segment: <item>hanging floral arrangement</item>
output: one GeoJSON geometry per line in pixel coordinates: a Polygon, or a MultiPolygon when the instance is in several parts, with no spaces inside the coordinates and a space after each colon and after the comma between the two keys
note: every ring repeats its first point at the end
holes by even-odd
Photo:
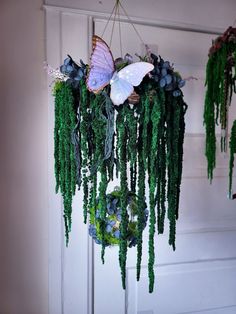
{"type": "Polygon", "coordinates": [[[96,243],[101,245],[101,258],[104,263],[105,248],[114,245],[119,245],[119,259],[123,287],[125,290],[126,274],[126,260],[128,248],[137,246],[137,281],[140,277],[142,254],[143,233],[149,217],[149,259],[148,263],[149,281],[149,291],[153,292],[154,282],[154,240],[155,232],[161,235],[164,231],[164,223],[166,216],[169,221],[169,244],[175,249],[176,222],[179,214],[179,200],[182,171],[183,149],[185,126],[184,117],[187,107],[183,99],[182,87],[186,83],[168,62],[151,53],[135,63],[130,55],[114,60],[110,49],[100,37],[93,36],[93,49],[90,66],[86,65],[81,60],[79,65],[68,55],[59,71],[49,70],[56,79],[54,87],[55,107],[54,150],[55,164],[56,192],[61,191],[64,204],[65,238],[68,245],[72,222],[72,200],[77,188],[83,188],[83,208],[84,222],[89,224],[89,233],[96,243]],[[109,193],[109,183],[116,177],[119,181],[119,187],[109,193]],[[145,195],[146,189],[146,178],[149,186],[149,199],[147,203],[145,195]]]}
{"type": "MultiPolygon", "coordinates": [[[[232,98],[232,94],[236,92],[236,28],[229,27],[222,36],[220,36],[214,40],[212,46],[209,51],[209,57],[206,69],[206,88],[207,88],[205,97],[204,118],[204,123],[206,131],[206,144],[205,153],[208,164],[208,177],[212,182],[213,176],[213,172],[216,165],[216,125],[221,125],[221,152],[226,152],[228,144],[228,113],[232,98]]],[[[235,126],[233,126],[231,134],[230,145],[231,152],[230,161],[230,169],[229,173],[230,177],[229,184],[229,197],[232,198],[232,176],[233,158],[235,151],[235,145],[236,141],[235,134],[235,126]]]]}
{"type": "MultiPolygon", "coordinates": [[[[221,152],[226,152],[228,145],[228,115],[233,93],[236,93],[236,28],[229,27],[222,36],[220,36],[214,40],[212,46],[209,51],[209,57],[206,69],[206,89],[204,113],[204,123],[206,131],[206,144],[205,153],[208,165],[208,177],[212,182],[213,174],[216,164],[216,126],[220,124],[221,130],[221,152]]],[[[234,156],[236,144],[235,127],[236,122],[234,122],[231,132],[231,136],[229,145],[230,149],[229,176],[229,199],[233,198],[232,191],[232,181],[234,162],[234,156]]]]}

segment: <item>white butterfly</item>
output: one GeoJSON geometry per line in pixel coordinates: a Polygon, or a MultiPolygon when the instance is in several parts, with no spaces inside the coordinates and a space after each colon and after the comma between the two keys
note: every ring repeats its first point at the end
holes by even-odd
{"type": "Polygon", "coordinates": [[[111,52],[107,44],[101,38],[97,36],[93,36],[93,51],[91,57],[91,65],[89,73],[87,80],[87,86],[90,91],[97,93],[110,83],[111,87],[110,97],[114,105],[118,105],[123,104],[126,99],[131,95],[134,90],[134,86],[138,86],[141,82],[146,74],[153,70],[154,66],[150,63],[146,62],[138,62],[128,65],[122,69],[118,73],[115,69],[114,60],[111,52]]]}

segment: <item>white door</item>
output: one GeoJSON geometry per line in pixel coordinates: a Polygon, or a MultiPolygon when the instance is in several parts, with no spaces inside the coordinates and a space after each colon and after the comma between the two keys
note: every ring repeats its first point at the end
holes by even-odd
{"type": "MultiPolygon", "coordinates": [[[[144,238],[143,259],[141,280],[138,284],[135,277],[136,253],[135,247],[129,250],[127,265],[127,291],[122,291],[118,261],[118,248],[106,249],[105,266],[100,262],[100,245],[91,246],[91,241],[87,233],[87,227],[82,224],[82,195],[78,192],[74,201],[73,224],[69,248],[64,248],[62,212],[60,197],[54,195],[53,164],[53,98],[49,112],[49,169],[51,198],[50,219],[50,314],[84,314],[88,313],[101,314],[179,314],[196,313],[229,314],[236,313],[236,218],[235,203],[226,199],[227,189],[228,157],[219,156],[212,186],[207,179],[207,167],[204,155],[204,131],[202,123],[204,96],[204,79],[208,48],[214,35],[185,31],[165,29],[152,26],[136,25],[139,32],[148,44],[165,59],[173,63],[183,77],[193,76],[199,79],[188,82],[184,89],[185,99],[189,106],[186,116],[186,134],[184,150],[184,166],[180,205],[180,216],[177,226],[176,252],[168,246],[168,235],[156,236],[155,290],[152,295],[148,293],[147,255],[148,234],[147,229],[144,238]]],[[[88,62],[89,48],[89,40],[91,40],[91,17],[79,11],[47,8],[47,60],[53,66],[59,66],[68,52],[76,60],[82,59],[88,62]]],[[[143,47],[131,26],[122,22],[122,41],[124,53],[142,54],[143,47]]],[[[106,20],[95,18],[94,23],[95,33],[100,36],[105,26],[106,20]]],[[[115,57],[120,55],[118,32],[114,32],[112,50],[115,57]]],[[[104,38],[109,42],[110,32],[109,26],[104,38]]],[[[230,116],[236,116],[236,110],[230,116]]],[[[110,189],[118,183],[114,182],[110,189]]]]}
{"type": "MultiPolygon", "coordinates": [[[[177,226],[177,248],[174,253],[168,245],[168,226],[166,226],[167,235],[156,235],[155,291],[150,295],[148,291],[148,275],[147,271],[148,253],[148,227],[144,235],[144,250],[141,281],[136,283],[136,249],[132,248],[129,252],[127,264],[127,290],[122,292],[118,261],[118,248],[107,249],[105,266],[100,263],[100,247],[95,244],[95,314],[105,313],[152,314],[212,313],[223,314],[236,313],[236,250],[235,246],[236,234],[236,214],[234,202],[227,200],[227,176],[228,158],[219,157],[214,181],[211,186],[207,179],[207,167],[204,155],[204,146],[205,142],[203,125],[204,81],[208,49],[214,35],[137,25],[135,26],[143,39],[166,60],[174,63],[174,67],[184,78],[192,76],[198,79],[189,81],[183,89],[185,100],[189,106],[186,116],[186,135],[184,149],[184,166],[180,205],[180,216],[177,226]]],[[[133,55],[137,54],[142,55],[143,47],[131,25],[123,23],[121,28],[123,50],[133,55]]],[[[118,30],[114,36],[112,48],[113,55],[118,57],[120,53],[118,30]]],[[[100,20],[95,20],[95,33],[101,35],[106,22],[100,20]]],[[[109,27],[104,35],[108,43],[111,31],[109,27]]],[[[235,108],[230,117],[236,116],[235,108]]]]}

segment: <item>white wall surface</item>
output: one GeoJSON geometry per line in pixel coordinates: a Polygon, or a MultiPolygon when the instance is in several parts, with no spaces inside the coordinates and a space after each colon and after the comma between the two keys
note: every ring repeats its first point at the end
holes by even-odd
{"type": "MultiPolygon", "coordinates": [[[[235,14],[235,0],[167,0],[123,0],[121,1],[129,15],[150,19],[156,19],[166,21],[174,21],[184,23],[224,28],[233,23],[236,17],[235,14]]],[[[74,8],[110,13],[114,5],[115,1],[107,0],[45,0],[46,4],[70,8],[74,8]]]]}
{"type": "Polygon", "coordinates": [[[44,52],[44,13],[42,9],[42,0],[0,0],[0,126],[0,141],[1,145],[0,158],[0,207],[0,314],[48,314],[48,220],[47,197],[47,92],[46,75],[43,70],[44,52]]]}

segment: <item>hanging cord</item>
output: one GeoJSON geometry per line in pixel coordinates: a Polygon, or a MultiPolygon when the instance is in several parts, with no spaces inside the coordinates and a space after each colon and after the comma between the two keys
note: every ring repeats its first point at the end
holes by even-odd
{"type": "Polygon", "coordinates": [[[119,4],[126,16],[133,28],[135,32],[144,46],[145,46],[145,43],[137,29],[130,18],[128,14],[123,6],[119,0],[119,4]]]}
{"type": "Polygon", "coordinates": [[[111,20],[113,15],[114,15],[112,28],[111,33],[110,42],[109,46],[111,47],[114,31],[115,23],[118,18],[119,28],[119,33],[120,49],[120,53],[122,57],[123,55],[122,39],[121,30],[120,12],[120,8],[122,9],[129,22],[132,26],[136,34],[140,40],[142,44],[146,47],[145,43],[137,29],[129,16],[123,5],[122,5],[120,0],[116,0],[115,3],[115,4],[109,17],[104,28],[101,38],[103,38],[104,35],[106,30],[107,30],[108,25],[111,20]]]}
{"type": "Polygon", "coordinates": [[[118,16],[119,28],[119,32],[120,46],[120,52],[122,58],[123,56],[122,41],[121,30],[120,14],[120,9],[118,4],[118,16]]]}
{"type": "Polygon", "coordinates": [[[117,3],[115,3],[115,4],[110,15],[104,28],[103,32],[101,36],[102,39],[104,35],[108,25],[115,10],[117,5],[117,3]]]}
{"type": "Polygon", "coordinates": [[[116,18],[119,4],[119,0],[116,0],[115,9],[114,18],[112,28],[110,42],[109,46],[111,47],[113,37],[115,22],[116,22],[116,18]]]}

